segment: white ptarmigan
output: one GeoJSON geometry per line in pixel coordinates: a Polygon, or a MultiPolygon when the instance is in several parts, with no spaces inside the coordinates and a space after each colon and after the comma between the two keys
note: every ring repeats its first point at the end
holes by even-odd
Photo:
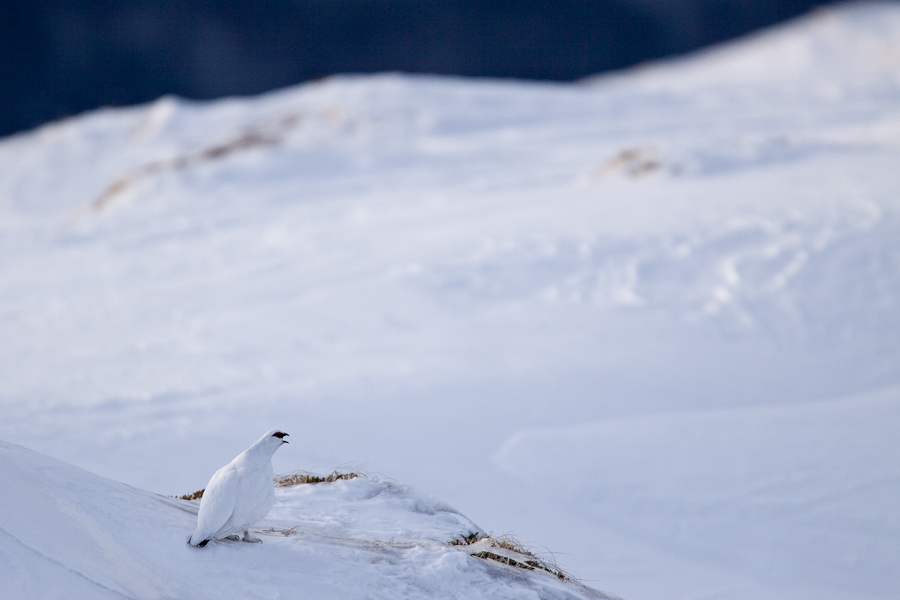
{"type": "Polygon", "coordinates": [[[204,547],[211,539],[222,539],[242,531],[242,540],[246,542],[262,542],[249,535],[249,527],[267,515],[274,503],[273,469],[271,459],[277,449],[287,442],[283,438],[289,435],[278,430],[271,430],[212,476],[202,496],[196,529],[188,542],[193,546],[204,547]]]}

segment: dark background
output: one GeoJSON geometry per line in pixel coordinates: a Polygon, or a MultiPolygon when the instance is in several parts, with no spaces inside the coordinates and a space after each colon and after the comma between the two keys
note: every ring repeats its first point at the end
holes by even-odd
{"type": "Polygon", "coordinates": [[[553,80],[568,80],[698,48],[803,13],[823,1],[807,0],[161,0],[2,0],[0,30],[0,136],[26,129],[41,123],[103,105],[124,105],[148,101],[169,93],[196,99],[256,93],[339,72],[397,71],[553,80]]]}

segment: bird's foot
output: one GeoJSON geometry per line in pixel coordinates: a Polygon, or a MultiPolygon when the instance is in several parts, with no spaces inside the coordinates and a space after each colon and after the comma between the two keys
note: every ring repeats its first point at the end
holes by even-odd
{"type": "Polygon", "coordinates": [[[241,541],[251,543],[262,543],[261,539],[250,536],[249,532],[245,531],[241,540],[241,541]]]}
{"type": "Polygon", "coordinates": [[[230,535],[226,536],[222,539],[226,540],[235,541],[239,541],[242,539],[236,534],[232,534],[230,535]]]}

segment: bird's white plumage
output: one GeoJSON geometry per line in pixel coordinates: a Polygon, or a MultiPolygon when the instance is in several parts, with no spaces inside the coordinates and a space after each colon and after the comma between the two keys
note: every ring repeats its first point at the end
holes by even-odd
{"type": "Polygon", "coordinates": [[[251,446],[214,474],[205,489],[201,502],[196,529],[190,539],[192,546],[203,545],[211,539],[219,539],[243,531],[246,540],[249,527],[267,515],[274,503],[273,469],[271,459],[275,451],[287,441],[281,439],[288,434],[272,429],[251,446]]]}

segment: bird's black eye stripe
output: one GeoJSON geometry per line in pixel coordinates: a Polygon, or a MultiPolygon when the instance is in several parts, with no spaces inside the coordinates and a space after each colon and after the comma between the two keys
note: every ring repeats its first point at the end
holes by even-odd
{"type": "Polygon", "coordinates": [[[279,431],[272,434],[273,437],[277,437],[281,439],[285,438],[284,437],[290,435],[279,431]]]}

